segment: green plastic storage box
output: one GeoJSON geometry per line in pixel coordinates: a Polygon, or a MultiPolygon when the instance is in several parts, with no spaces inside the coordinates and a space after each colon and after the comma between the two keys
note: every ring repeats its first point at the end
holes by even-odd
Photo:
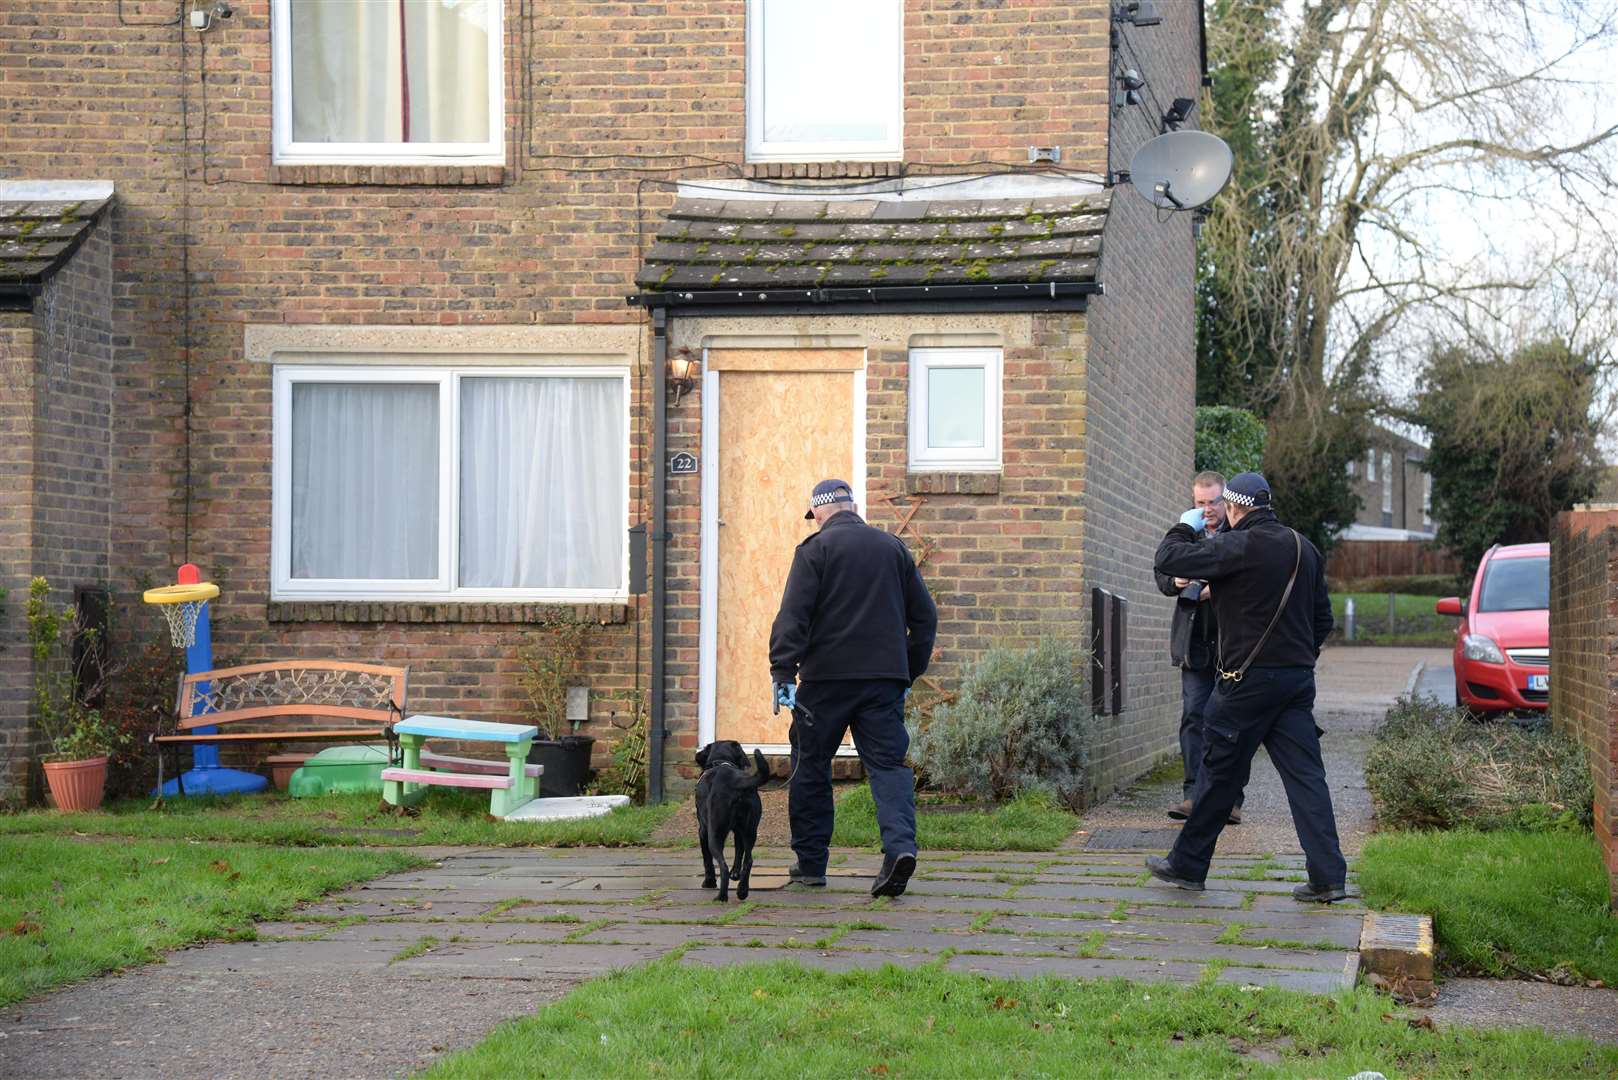
{"type": "Polygon", "coordinates": [[[290,777],[287,790],[292,797],[313,797],[336,793],[382,793],[381,771],[389,765],[386,747],[366,745],[331,746],[310,758],[290,777]]]}

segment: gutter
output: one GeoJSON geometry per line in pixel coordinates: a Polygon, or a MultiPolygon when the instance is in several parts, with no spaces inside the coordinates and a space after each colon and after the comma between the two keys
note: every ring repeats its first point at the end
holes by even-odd
{"type": "Polygon", "coordinates": [[[668,532],[666,509],[666,432],[668,339],[670,318],[666,306],[651,311],[654,346],[652,362],[654,366],[653,395],[653,444],[650,474],[653,502],[651,529],[651,676],[648,728],[647,799],[649,804],[660,804],[664,798],[663,769],[666,736],[665,703],[666,602],[665,596],[668,532]]]}
{"type": "Polygon", "coordinates": [[[626,297],[627,303],[652,309],[719,306],[756,307],[795,305],[822,307],[833,305],[856,305],[875,306],[918,303],[947,304],[964,301],[1033,302],[1069,301],[1105,293],[1101,282],[1026,282],[1022,283],[785,289],[709,289],[634,293],[626,297]]]}

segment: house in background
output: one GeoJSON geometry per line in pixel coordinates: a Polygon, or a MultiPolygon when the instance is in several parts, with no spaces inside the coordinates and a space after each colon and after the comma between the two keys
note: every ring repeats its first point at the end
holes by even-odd
{"type": "Polygon", "coordinates": [[[1430,541],[1436,536],[1436,525],[1431,514],[1431,476],[1422,468],[1429,450],[1425,444],[1382,425],[1373,425],[1369,446],[1363,458],[1349,463],[1347,469],[1361,504],[1354,522],[1339,535],[1343,541],[1430,541]]]}
{"type": "MultiPolygon", "coordinates": [[[[246,0],[198,30],[167,1],[72,6],[46,35],[34,17],[0,21],[7,91],[0,180],[93,179],[116,189],[78,260],[106,258],[97,309],[111,324],[94,343],[104,515],[6,511],[7,551],[60,531],[91,556],[51,571],[58,589],[108,588],[136,627],[139,590],[190,560],[221,587],[212,627],[219,662],[333,656],[411,665],[411,710],[502,720],[521,715],[518,648],[559,613],[593,623],[582,662],[598,756],[644,700],[658,793],[689,784],[699,743],[716,736],[777,748],[785,736],[768,707],[764,638],[813,481],[834,474],[854,483],[868,519],[910,542],[941,609],[939,654],[928,691],[947,696],[967,662],[992,645],[1066,639],[1088,655],[1097,590],[1117,599],[1103,632],[1109,676],[1095,758],[1098,791],[1132,779],[1176,745],[1179,681],[1165,658],[1169,611],[1149,573],[1156,542],[1181,511],[1192,459],[1194,249],[1190,214],[1162,215],[1116,178],[1177,98],[1197,99],[1204,76],[1200,3],[1158,3],[1161,20],[1116,14],[1108,0],[718,0],[633,4],[483,0],[402,5],[246,0]],[[1125,68],[1146,86],[1118,91],[1125,68]]],[[[0,796],[20,789],[32,744],[17,604],[1,611],[0,724],[14,751],[0,796]]],[[[33,490],[53,493],[83,472],[76,460],[35,456],[33,490]]],[[[80,414],[35,408],[39,438],[73,438],[80,414]]],[[[33,566],[0,563],[14,597],[33,566]]]]}

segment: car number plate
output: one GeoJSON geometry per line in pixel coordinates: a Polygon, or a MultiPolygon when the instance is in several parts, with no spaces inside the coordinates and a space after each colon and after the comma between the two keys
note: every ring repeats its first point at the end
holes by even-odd
{"type": "Polygon", "coordinates": [[[1548,675],[1528,675],[1528,689],[1535,691],[1548,691],[1548,687],[1549,679],[1548,675]]]}

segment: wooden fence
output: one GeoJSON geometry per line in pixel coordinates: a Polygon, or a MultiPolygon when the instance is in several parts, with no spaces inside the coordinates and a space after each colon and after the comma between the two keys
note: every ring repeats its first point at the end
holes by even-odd
{"type": "Polygon", "coordinates": [[[1459,559],[1425,541],[1393,541],[1350,540],[1338,542],[1328,558],[1327,575],[1332,582],[1378,577],[1449,574],[1460,575],[1466,571],[1459,559]]]}

